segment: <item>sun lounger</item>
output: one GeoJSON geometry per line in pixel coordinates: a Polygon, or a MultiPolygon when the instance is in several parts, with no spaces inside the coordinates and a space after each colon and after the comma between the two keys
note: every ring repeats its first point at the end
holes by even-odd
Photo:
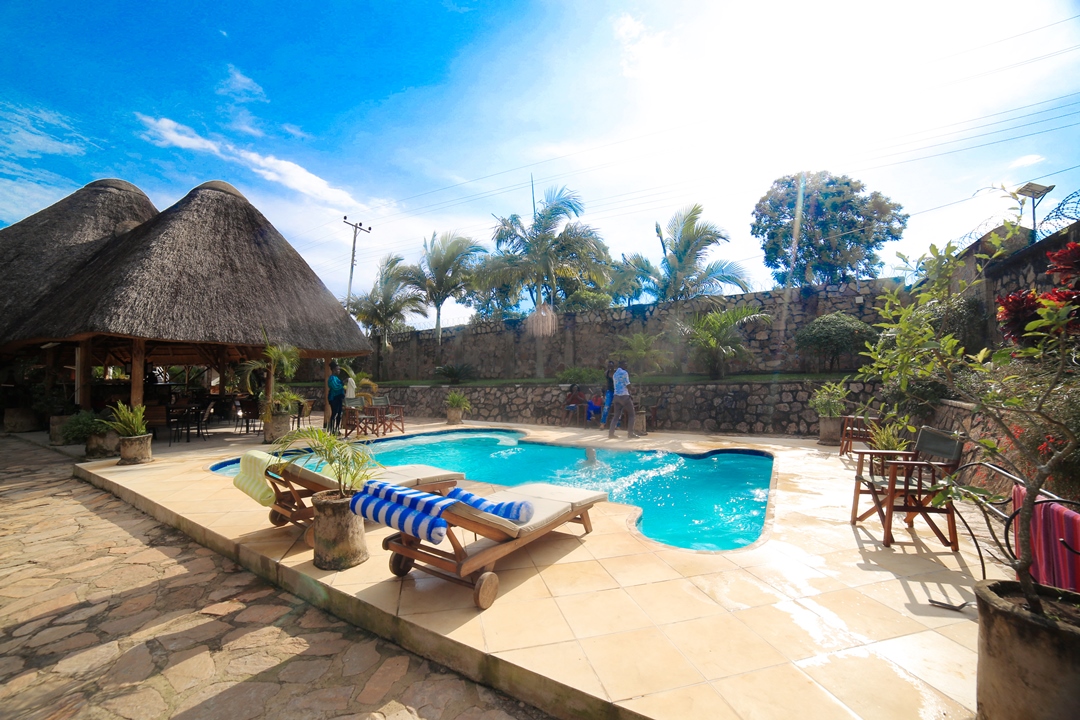
{"type": "MultiPolygon", "coordinates": [[[[493,571],[496,561],[570,521],[582,524],[586,534],[592,531],[589,511],[595,503],[607,500],[607,493],[533,482],[487,496],[482,499],[494,505],[505,504],[510,511],[524,503],[531,505],[532,513],[526,522],[517,522],[449,498],[429,498],[430,503],[439,506],[438,519],[445,522],[445,537],[450,543],[450,551],[435,547],[442,539],[439,533],[434,534],[438,540],[426,542],[412,534],[400,532],[383,539],[383,548],[391,551],[390,570],[396,576],[403,577],[415,566],[419,570],[454,583],[473,588],[475,604],[482,609],[490,607],[498,593],[498,579],[493,571]],[[462,531],[469,531],[478,536],[474,542],[466,544],[462,531]]],[[[354,513],[358,505],[361,493],[354,496],[354,513]]],[[[423,528],[430,533],[432,523],[423,528]]]]}

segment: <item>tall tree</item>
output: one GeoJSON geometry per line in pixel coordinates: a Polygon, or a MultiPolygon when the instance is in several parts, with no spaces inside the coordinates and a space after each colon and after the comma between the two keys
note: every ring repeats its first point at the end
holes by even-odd
{"type": "Polygon", "coordinates": [[[428,305],[434,306],[436,316],[435,331],[437,344],[441,355],[441,308],[448,299],[462,297],[467,287],[472,264],[475,258],[486,250],[471,239],[453,232],[444,232],[437,238],[434,232],[429,242],[425,238],[423,255],[417,265],[404,266],[401,271],[404,285],[421,293],[428,305]]]}
{"type": "Polygon", "coordinates": [[[846,176],[835,176],[827,172],[806,173],[800,237],[793,261],[793,232],[800,175],[790,175],[777,179],[755,206],[750,234],[760,239],[765,253],[765,265],[772,270],[775,281],[783,285],[837,284],[861,277],[876,278],[883,264],[876,252],[886,242],[900,239],[909,216],[901,212],[902,206],[876,191],[868,193],[863,183],[846,176]]]}
{"type": "Polygon", "coordinates": [[[714,246],[729,240],[725,232],[714,224],[702,220],[703,206],[695,204],[675,213],[668,223],[666,235],[657,222],[655,227],[662,251],[660,265],[656,266],[643,255],[635,254],[625,258],[625,262],[635,269],[645,291],[651,294],[660,302],[689,299],[719,293],[724,286],[733,286],[745,292],[748,288],[746,271],[736,263],[722,260],[707,262],[707,255],[714,246]]]}
{"type": "Polygon", "coordinates": [[[372,289],[353,298],[348,310],[359,322],[367,327],[372,335],[378,330],[382,336],[376,356],[376,375],[378,379],[381,360],[381,350],[391,351],[392,347],[389,341],[389,334],[397,326],[403,325],[408,314],[414,313],[427,317],[427,309],[424,297],[421,293],[405,284],[403,258],[397,255],[389,254],[380,261],[372,289]]]}

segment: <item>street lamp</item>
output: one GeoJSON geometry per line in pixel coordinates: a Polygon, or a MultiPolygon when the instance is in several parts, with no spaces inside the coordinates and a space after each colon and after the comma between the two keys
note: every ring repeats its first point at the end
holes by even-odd
{"type": "Polygon", "coordinates": [[[1033,224],[1031,238],[1029,244],[1033,244],[1036,240],[1035,234],[1037,225],[1036,220],[1035,211],[1041,199],[1056,187],[1055,185],[1045,186],[1033,182],[1029,182],[1016,191],[1018,195],[1027,197],[1032,199],[1032,210],[1033,224]]]}
{"type": "Polygon", "coordinates": [[[373,230],[370,225],[367,228],[363,227],[362,222],[354,223],[350,223],[345,215],[343,222],[353,228],[353,237],[352,248],[346,305],[347,311],[351,303],[351,288],[353,279],[355,264],[355,258],[356,244],[358,233],[362,231],[369,233],[373,230]]]}

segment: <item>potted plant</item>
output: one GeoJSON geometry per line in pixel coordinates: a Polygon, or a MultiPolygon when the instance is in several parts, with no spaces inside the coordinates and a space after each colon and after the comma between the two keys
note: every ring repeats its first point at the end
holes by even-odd
{"type": "Polygon", "coordinates": [[[81,411],[71,417],[63,426],[60,432],[63,444],[68,445],[72,444],[85,443],[87,458],[95,458],[113,456],[119,454],[119,435],[105,422],[90,411],[81,411]]]}
{"type": "MultiPolygon", "coordinates": [[[[295,445],[302,444],[322,462],[321,472],[337,480],[338,488],[317,493],[312,498],[315,511],[313,526],[314,563],[317,568],[325,570],[342,570],[363,563],[369,556],[365,539],[363,518],[351,512],[350,501],[353,494],[371,476],[376,464],[365,447],[342,439],[322,428],[308,427],[287,433],[278,440],[274,451],[282,456],[295,445]]],[[[302,455],[293,454],[288,462],[296,462],[302,455]]]]}
{"type": "Polygon", "coordinates": [[[263,352],[264,359],[245,361],[240,367],[243,384],[250,394],[254,394],[251,381],[254,376],[261,374],[265,375],[265,384],[258,394],[261,404],[265,443],[273,443],[289,432],[292,417],[303,398],[290,390],[284,383],[294,376],[299,365],[300,358],[298,349],[290,345],[271,345],[264,331],[264,339],[268,340],[263,352]]]}
{"type": "Polygon", "coordinates": [[[453,390],[448,393],[445,401],[447,412],[447,424],[461,424],[463,413],[471,411],[471,404],[466,395],[462,391],[453,390]]]}
{"type": "Polygon", "coordinates": [[[1022,291],[999,299],[998,322],[1010,345],[996,351],[966,349],[929,308],[947,308],[953,296],[980,282],[985,263],[1002,255],[1001,245],[1017,232],[1018,225],[1006,222],[1006,239],[993,235],[977,255],[974,281],[961,280],[957,272],[967,262],[951,243],[918,261],[923,279],[909,300],[897,290],[882,296],[882,339],[868,350],[869,363],[860,370],[860,376],[897,382],[905,389],[910,381],[933,380],[943,383],[959,399],[971,404],[971,419],[990,425],[975,448],[991,462],[966,464],[943,484],[933,503],[973,501],[989,521],[997,498],[985,487],[974,484],[965,470],[973,465],[997,477],[1023,478],[1024,498],[1011,517],[1016,537],[1016,551],[1010,553],[1008,527],[1001,533],[992,521],[989,527],[1016,581],[978,581],[975,590],[979,616],[979,647],[977,681],[978,718],[1017,717],[1074,718],[1080,705],[1080,594],[1038,584],[1032,573],[1034,555],[1032,525],[1040,492],[1052,477],[1067,475],[1078,446],[1077,430],[1066,419],[1080,382],[1071,372],[1080,346],[1080,245],[1071,242],[1059,253],[1047,253],[1060,286],[1049,292],[1022,291]]]}
{"type": "Polygon", "coordinates": [[[844,413],[846,399],[849,392],[847,388],[847,377],[842,380],[831,383],[825,383],[813,393],[808,402],[809,407],[819,415],[819,445],[840,445],[842,424],[841,417],[844,413]]]}
{"type": "Polygon", "coordinates": [[[144,415],[146,406],[140,405],[129,407],[122,402],[118,402],[112,410],[114,419],[103,422],[119,434],[120,458],[117,465],[126,465],[147,463],[152,461],[152,455],[151,446],[152,436],[148,431],[144,415]]]}

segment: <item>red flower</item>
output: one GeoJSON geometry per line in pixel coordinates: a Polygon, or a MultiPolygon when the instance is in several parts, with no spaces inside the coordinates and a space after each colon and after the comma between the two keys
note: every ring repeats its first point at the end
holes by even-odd
{"type": "Polygon", "coordinates": [[[997,298],[998,307],[997,320],[1005,338],[1017,344],[1023,344],[1028,341],[1024,337],[1026,325],[1030,322],[1038,319],[1039,298],[1034,290],[1012,292],[1007,296],[997,298]]]}
{"type": "Polygon", "coordinates": [[[1038,446],[1038,452],[1044,457],[1050,457],[1058,448],[1062,447],[1066,444],[1064,440],[1055,438],[1052,434],[1045,435],[1046,440],[1047,441],[1038,446]]]}
{"type": "Polygon", "coordinates": [[[1059,251],[1046,253],[1050,263],[1047,273],[1053,275],[1059,275],[1058,283],[1080,289],[1080,267],[1080,243],[1070,242],[1059,251]]]}

